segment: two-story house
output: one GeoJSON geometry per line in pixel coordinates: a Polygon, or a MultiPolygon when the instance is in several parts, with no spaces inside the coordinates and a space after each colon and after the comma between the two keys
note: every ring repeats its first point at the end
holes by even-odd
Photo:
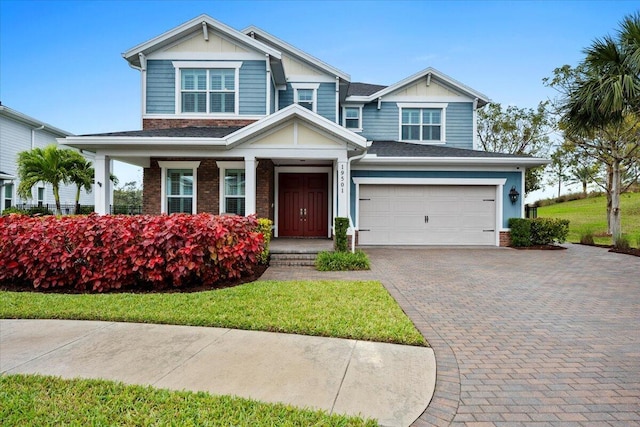
{"type": "MultiPolygon", "coordinates": [[[[55,204],[52,187],[50,183],[38,182],[32,189],[30,199],[23,199],[18,195],[17,190],[20,183],[17,160],[18,153],[36,148],[43,148],[50,144],[55,144],[57,138],[63,138],[72,134],[42,121],[0,104],[0,212],[10,207],[41,206],[48,207],[53,213],[55,204]]],[[[77,188],[73,185],[61,185],[59,192],[61,204],[65,206],[62,213],[74,213],[77,188]]],[[[83,189],[80,194],[79,204],[84,205],[92,205],[95,197],[89,194],[83,189]]],[[[83,153],[88,161],[93,161],[92,153],[83,153]]]]}
{"type": "Polygon", "coordinates": [[[507,233],[508,218],[523,216],[523,191],[525,168],[545,164],[544,159],[476,151],[476,111],[490,101],[486,96],[431,67],[390,86],[353,82],[349,75],[254,26],[238,31],[204,14],[123,53],[124,59],[141,74],[142,130],[68,137],[59,142],[95,153],[96,181],[105,184],[96,188],[96,211],[108,213],[108,182],[110,158],[144,167],[144,211],[150,214],[182,212],[253,214],[274,220],[274,237],[331,237],[334,217],[348,217],[361,245],[430,244],[498,245],[507,233]]]}

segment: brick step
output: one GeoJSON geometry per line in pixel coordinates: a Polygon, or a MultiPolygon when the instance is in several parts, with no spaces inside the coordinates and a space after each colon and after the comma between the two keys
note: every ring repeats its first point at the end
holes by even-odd
{"type": "Polygon", "coordinates": [[[315,262],[316,254],[306,253],[271,253],[270,266],[314,266],[315,262]]]}

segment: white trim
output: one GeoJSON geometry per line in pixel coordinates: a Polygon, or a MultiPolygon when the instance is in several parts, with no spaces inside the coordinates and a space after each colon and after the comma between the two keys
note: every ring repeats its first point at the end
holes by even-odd
{"type": "Polygon", "coordinates": [[[351,104],[347,105],[342,105],[342,126],[351,131],[356,132],[362,132],[363,130],[362,122],[363,118],[363,104],[351,104]],[[358,124],[358,128],[348,128],[346,125],[346,108],[357,108],[359,111],[358,124]]]}
{"type": "Polygon", "coordinates": [[[158,161],[158,164],[161,169],[161,213],[167,213],[166,206],[166,201],[167,197],[166,190],[166,175],[168,169],[191,169],[193,174],[192,214],[197,214],[197,170],[201,162],[199,161],[158,161]]]}
{"type": "Polygon", "coordinates": [[[312,90],[312,110],[315,114],[317,111],[317,95],[318,89],[320,85],[319,83],[290,83],[294,91],[294,103],[299,105],[299,90],[312,90]]]}
{"type": "Polygon", "coordinates": [[[360,192],[360,185],[435,185],[442,186],[446,185],[451,186],[495,186],[495,246],[499,246],[500,231],[503,227],[503,210],[502,201],[504,186],[507,180],[506,178],[405,178],[383,177],[354,177],[352,179],[355,185],[355,229],[359,231],[359,216],[360,210],[359,206],[360,192]]]}
{"type": "Polygon", "coordinates": [[[202,69],[206,70],[206,87],[205,91],[206,95],[206,118],[218,117],[231,118],[239,115],[239,93],[240,89],[239,70],[243,63],[238,61],[171,61],[175,71],[175,116],[182,117],[196,118],[196,116],[202,116],[204,113],[199,113],[182,112],[182,84],[181,73],[183,69],[202,69]],[[209,112],[210,108],[210,94],[215,91],[210,88],[210,70],[216,69],[234,69],[234,113],[229,113],[209,112]]]}
{"type": "MultiPolygon", "coordinates": [[[[219,204],[219,214],[225,213],[225,190],[224,181],[227,168],[228,169],[240,169],[245,170],[245,181],[246,179],[246,166],[244,161],[216,161],[217,166],[219,170],[219,190],[218,194],[219,204]]],[[[246,183],[245,186],[245,210],[246,208],[246,201],[247,197],[246,190],[246,183]]]]}
{"type": "Polygon", "coordinates": [[[521,207],[521,218],[525,218],[525,205],[524,201],[526,193],[525,194],[526,184],[526,169],[521,170],[521,183],[520,194],[519,199],[521,207]]]}
{"type": "Polygon", "coordinates": [[[272,84],[271,67],[268,54],[267,53],[265,62],[266,70],[266,106],[265,110],[267,115],[272,113],[271,108],[271,86],[272,84]]]}
{"type": "Polygon", "coordinates": [[[264,54],[253,52],[223,52],[219,53],[209,52],[165,52],[161,51],[150,53],[147,57],[147,59],[154,60],[179,60],[183,61],[202,60],[221,60],[219,61],[228,60],[240,61],[251,60],[264,60],[264,54]]]}
{"type": "Polygon", "coordinates": [[[327,195],[329,203],[327,204],[328,212],[328,238],[332,238],[332,214],[335,210],[336,201],[333,196],[334,193],[332,184],[333,166],[312,166],[308,167],[302,166],[274,166],[274,237],[279,237],[278,231],[279,217],[279,173],[297,173],[301,174],[306,173],[325,173],[328,175],[327,188],[327,195]]]}
{"type": "MultiPolygon", "coordinates": [[[[428,97],[429,101],[441,103],[471,103],[473,100],[473,98],[465,96],[458,96],[460,97],[452,96],[418,96],[396,95],[388,95],[383,97],[384,102],[403,102],[410,103],[418,101],[419,102],[428,97]]],[[[351,101],[351,96],[347,100],[351,101]]]]}
{"type": "Polygon", "coordinates": [[[334,83],[335,79],[331,76],[321,75],[296,75],[292,74],[287,76],[286,81],[291,84],[296,83],[334,83]]]}
{"type": "Polygon", "coordinates": [[[187,118],[190,119],[208,119],[223,118],[226,120],[259,120],[265,117],[265,115],[238,115],[231,113],[212,113],[208,114],[198,113],[190,113],[168,114],[151,114],[151,113],[143,116],[144,119],[170,119],[179,120],[187,118]]]}
{"type": "MultiPolygon", "coordinates": [[[[398,122],[399,126],[398,141],[419,144],[429,145],[446,144],[446,110],[449,104],[445,103],[397,103],[398,111],[398,122]],[[416,140],[402,140],[402,128],[403,124],[402,119],[402,113],[403,109],[441,109],[440,136],[440,140],[426,140],[422,139],[416,140]]],[[[420,123],[418,124],[421,137],[422,137],[423,128],[422,117],[422,111],[420,111],[420,123]]]]}
{"type": "Polygon", "coordinates": [[[534,166],[539,166],[550,163],[549,159],[535,158],[487,157],[378,157],[375,155],[368,154],[358,163],[370,163],[391,164],[395,163],[406,164],[446,164],[455,165],[480,164],[493,165],[534,166]]]}
{"type": "Polygon", "coordinates": [[[247,34],[247,35],[253,32],[256,37],[264,39],[270,43],[276,45],[279,50],[283,50],[296,57],[331,75],[336,76],[344,80],[350,81],[351,79],[349,75],[334,67],[316,58],[278,38],[255,26],[251,26],[242,30],[242,33],[247,34]]]}

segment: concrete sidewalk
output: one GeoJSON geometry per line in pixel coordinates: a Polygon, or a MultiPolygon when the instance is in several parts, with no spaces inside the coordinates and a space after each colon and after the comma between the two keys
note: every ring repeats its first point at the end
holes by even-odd
{"type": "Polygon", "coordinates": [[[19,373],[34,373],[72,378],[101,378],[178,390],[206,391],[215,394],[228,394],[270,402],[280,402],[340,414],[358,415],[377,419],[382,426],[407,426],[417,419],[426,408],[433,395],[435,384],[435,359],[432,349],[426,348],[343,339],[214,328],[88,321],[48,320],[0,320],[0,372],[8,374],[19,373]]]}

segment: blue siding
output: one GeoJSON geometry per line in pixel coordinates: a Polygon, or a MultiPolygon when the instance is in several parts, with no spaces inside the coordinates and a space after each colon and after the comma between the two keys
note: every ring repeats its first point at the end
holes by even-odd
{"type": "Polygon", "coordinates": [[[446,145],[454,148],[473,149],[473,104],[468,102],[466,103],[449,103],[446,112],[446,145]]]}
{"type": "MultiPolygon", "coordinates": [[[[515,186],[517,190],[522,188],[522,176],[520,172],[494,172],[472,171],[385,171],[351,170],[351,177],[369,177],[388,178],[392,177],[396,178],[400,177],[407,178],[482,178],[505,179],[507,180],[503,188],[503,198],[502,202],[503,208],[503,227],[508,229],[508,220],[513,217],[520,218],[521,214],[523,199],[522,195],[516,204],[512,204],[509,199],[508,193],[512,186],[515,186]]],[[[355,195],[355,184],[352,180],[350,181],[351,189],[350,194],[351,210],[350,215],[355,224],[355,208],[356,204],[355,195]]]]}
{"type": "Polygon", "coordinates": [[[175,114],[175,70],[170,60],[148,60],[147,65],[146,106],[146,112],[150,114],[175,114]]]}
{"type": "Polygon", "coordinates": [[[266,115],[266,62],[257,60],[255,61],[244,61],[239,71],[239,115],[266,115]]]}
{"type": "MultiPolygon", "coordinates": [[[[364,105],[363,112],[363,130],[362,135],[371,140],[399,140],[399,109],[395,102],[382,102],[380,111],[377,108],[377,102],[364,105]]],[[[472,103],[449,103],[446,110],[446,145],[451,147],[473,149],[473,118],[472,103]]]]}
{"type": "MultiPolygon", "coordinates": [[[[321,83],[317,91],[317,101],[316,112],[320,115],[330,120],[335,122],[336,118],[335,110],[336,106],[336,100],[335,83],[321,83]]],[[[279,91],[279,109],[282,109],[294,103],[294,90],[290,83],[287,83],[286,90],[279,91]]]]}
{"type": "Polygon", "coordinates": [[[399,140],[399,110],[395,102],[382,102],[380,111],[377,108],[377,102],[364,105],[362,122],[363,130],[361,135],[370,140],[399,140]]]}
{"type": "Polygon", "coordinates": [[[336,121],[336,96],[335,83],[321,83],[317,91],[317,113],[322,116],[334,122],[336,121]]]}
{"type": "MultiPolygon", "coordinates": [[[[148,60],[147,65],[147,90],[146,111],[150,114],[175,114],[175,70],[171,60],[148,60]]],[[[239,111],[241,115],[266,115],[266,61],[244,61],[239,72],[239,111]]]]}

